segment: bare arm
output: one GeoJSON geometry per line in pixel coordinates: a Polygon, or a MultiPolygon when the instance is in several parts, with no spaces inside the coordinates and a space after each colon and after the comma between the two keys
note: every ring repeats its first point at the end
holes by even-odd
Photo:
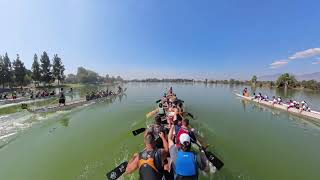
{"type": "Polygon", "coordinates": [[[163,132],[160,132],[159,136],[161,137],[163,144],[164,149],[163,150],[163,159],[165,159],[166,158],[169,151],[168,143],[163,132]]]}
{"type": "Polygon", "coordinates": [[[174,127],[173,125],[170,129],[168,136],[168,142],[169,148],[174,145],[173,139],[173,135],[174,127]]]}
{"type": "Polygon", "coordinates": [[[134,154],[132,158],[128,163],[125,174],[130,174],[134,172],[134,171],[138,169],[139,165],[139,156],[136,152],[136,154],[134,154]]]}

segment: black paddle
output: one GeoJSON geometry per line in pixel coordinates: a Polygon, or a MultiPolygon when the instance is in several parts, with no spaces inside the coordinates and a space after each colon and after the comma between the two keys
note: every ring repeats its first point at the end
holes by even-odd
{"type": "Polygon", "coordinates": [[[128,162],[126,161],[122,163],[113,170],[106,174],[106,175],[108,179],[109,180],[114,180],[118,179],[121,175],[123,175],[126,170],[126,168],[128,164],[128,162]]]}
{"type": "Polygon", "coordinates": [[[146,128],[142,128],[132,131],[133,135],[136,136],[140,134],[146,130],[146,128]]]}
{"type": "Polygon", "coordinates": [[[203,150],[207,158],[212,164],[214,166],[219,170],[224,166],[224,163],[217,157],[211,152],[206,150],[206,148],[205,148],[196,142],[193,142],[202,150],[203,150]]]}
{"type": "Polygon", "coordinates": [[[190,113],[188,112],[187,114],[193,119],[194,119],[194,116],[190,113]]]}
{"type": "Polygon", "coordinates": [[[161,99],[160,99],[155,102],[157,103],[161,102],[161,99]]]}

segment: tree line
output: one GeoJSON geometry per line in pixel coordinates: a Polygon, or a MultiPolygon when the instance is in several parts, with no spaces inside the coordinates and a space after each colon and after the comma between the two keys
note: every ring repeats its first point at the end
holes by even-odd
{"type": "Polygon", "coordinates": [[[44,51],[41,56],[39,62],[37,53],[34,55],[31,70],[26,68],[23,62],[20,58],[19,54],[17,54],[15,59],[11,63],[11,60],[6,52],[4,56],[0,55],[0,83],[4,89],[6,87],[11,87],[24,86],[29,84],[33,82],[34,83],[39,86],[40,83],[43,83],[45,85],[50,84],[56,81],[60,84],[60,82],[63,82],[65,78],[64,73],[65,69],[61,59],[56,53],[52,59],[52,64],[47,53],[44,51]]]}
{"type": "Polygon", "coordinates": [[[208,83],[224,84],[243,85],[249,85],[261,87],[267,87],[286,88],[299,88],[303,89],[320,90],[320,82],[318,82],[314,80],[308,80],[298,81],[295,77],[295,76],[288,73],[285,73],[278,77],[279,78],[275,81],[258,81],[258,79],[256,75],[253,76],[251,80],[242,81],[233,79],[227,80],[206,80],[203,82],[208,83]]]}
{"type": "Polygon", "coordinates": [[[130,80],[130,82],[172,82],[176,83],[185,82],[194,82],[194,80],[192,79],[180,79],[182,78],[178,79],[180,78],[176,79],[163,79],[151,78],[147,78],[149,79],[145,79],[137,80],[139,79],[130,80]]]}
{"type": "Polygon", "coordinates": [[[116,77],[112,76],[111,77],[107,74],[106,76],[100,76],[98,73],[91,70],[87,69],[83,67],[79,67],[76,74],[68,74],[65,80],[66,83],[71,83],[75,84],[76,83],[89,84],[108,83],[121,82],[124,80],[119,76],[116,77]]]}

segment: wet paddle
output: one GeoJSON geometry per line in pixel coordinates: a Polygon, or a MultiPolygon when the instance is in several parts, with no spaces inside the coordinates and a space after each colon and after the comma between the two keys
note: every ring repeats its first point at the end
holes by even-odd
{"type": "Polygon", "coordinates": [[[119,177],[123,175],[126,170],[126,166],[127,168],[128,162],[126,161],[122,163],[113,170],[106,174],[106,175],[108,179],[109,180],[115,180],[119,178],[119,177]]]}
{"type": "Polygon", "coordinates": [[[157,103],[161,102],[161,99],[160,99],[155,102],[157,103]]]}
{"type": "Polygon", "coordinates": [[[188,112],[187,114],[193,119],[194,119],[194,116],[190,113],[188,112]]]}
{"type": "Polygon", "coordinates": [[[136,136],[142,133],[147,129],[145,128],[142,128],[132,131],[133,135],[136,136]]]}
{"type": "Polygon", "coordinates": [[[196,141],[195,144],[202,150],[203,150],[207,158],[212,164],[214,166],[219,170],[224,166],[224,163],[216,156],[211,152],[206,150],[206,148],[205,148],[198,143],[196,141]]]}

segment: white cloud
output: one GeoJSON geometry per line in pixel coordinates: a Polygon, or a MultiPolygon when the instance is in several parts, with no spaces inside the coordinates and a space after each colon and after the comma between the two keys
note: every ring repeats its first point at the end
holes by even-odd
{"type": "MultiPolygon", "coordinates": [[[[284,66],[286,65],[293,60],[300,59],[313,58],[319,56],[320,56],[320,48],[312,48],[297,52],[290,56],[286,59],[282,60],[278,60],[269,65],[271,69],[274,69],[279,68],[284,66]]],[[[313,64],[320,64],[320,57],[319,57],[315,59],[317,59],[318,60],[312,63],[313,64]]]]}
{"type": "Polygon", "coordinates": [[[284,66],[288,64],[290,62],[287,60],[280,60],[276,61],[270,64],[270,68],[273,69],[279,68],[284,66]]]}
{"type": "Polygon", "coordinates": [[[288,58],[288,59],[293,60],[297,59],[301,59],[313,57],[320,55],[320,48],[312,48],[302,51],[297,52],[288,58]]]}
{"type": "Polygon", "coordinates": [[[320,59],[318,58],[319,59],[311,64],[313,64],[317,65],[320,64],[320,59]]]}

